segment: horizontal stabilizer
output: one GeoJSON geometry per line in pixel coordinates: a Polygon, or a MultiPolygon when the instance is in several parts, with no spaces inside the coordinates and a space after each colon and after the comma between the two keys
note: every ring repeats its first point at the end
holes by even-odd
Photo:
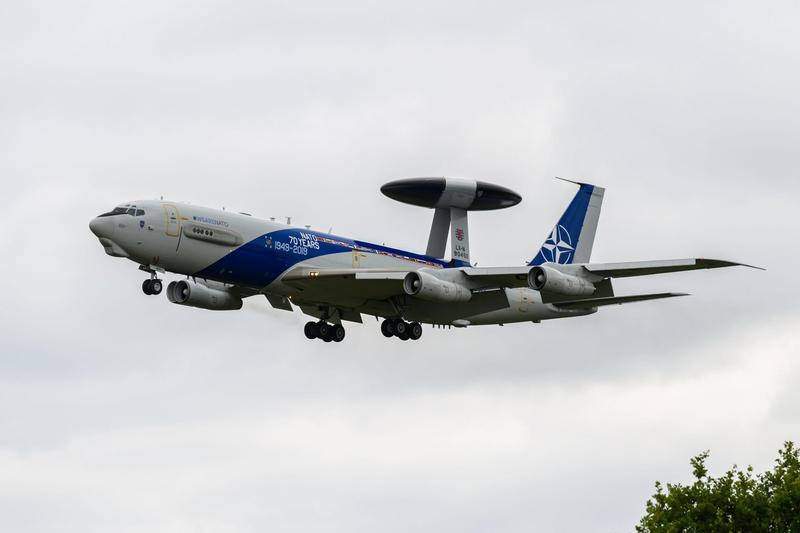
{"type": "Polygon", "coordinates": [[[760,267],[722,260],[696,258],[698,259],[682,259],[649,261],[587,264],[583,265],[586,270],[603,277],[617,278],[649,275],[692,270],[717,268],[735,266],[742,266],[764,270],[760,267]]]}
{"type": "Polygon", "coordinates": [[[561,308],[576,309],[588,309],[596,307],[621,304],[642,301],[675,297],[687,296],[687,293],[655,293],[651,294],[646,294],[626,296],[619,296],[603,298],[593,298],[578,300],[558,302],[554,304],[561,308]]]}

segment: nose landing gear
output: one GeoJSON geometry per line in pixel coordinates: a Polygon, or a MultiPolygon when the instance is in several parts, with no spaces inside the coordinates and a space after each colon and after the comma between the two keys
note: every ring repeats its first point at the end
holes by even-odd
{"type": "Polygon", "coordinates": [[[345,337],[345,328],[339,324],[330,324],[324,321],[314,322],[313,321],[305,324],[304,331],[305,336],[309,339],[319,338],[325,342],[341,342],[345,337]]]}
{"type": "Polygon", "coordinates": [[[394,336],[402,340],[418,340],[422,335],[422,326],[417,322],[413,322],[409,323],[405,322],[401,319],[386,319],[381,324],[381,331],[384,336],[388,338],[394,336]]]}

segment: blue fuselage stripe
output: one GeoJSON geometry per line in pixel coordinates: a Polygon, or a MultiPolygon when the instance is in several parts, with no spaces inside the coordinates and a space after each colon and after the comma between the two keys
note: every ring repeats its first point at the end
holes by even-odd
{"type": "Polygon", "coordinates": [[[259,289],[268,285],[289,269],[301,262],[325,255],[353,252],[368,253],[387,256],[429,267],[438,268],[464,265],[446,262],[439,259],[402,250],[309,230],[301,230],[292,228],[266,233],[246,243],[207,267],[195,273],[194,276],[259,289]]]}

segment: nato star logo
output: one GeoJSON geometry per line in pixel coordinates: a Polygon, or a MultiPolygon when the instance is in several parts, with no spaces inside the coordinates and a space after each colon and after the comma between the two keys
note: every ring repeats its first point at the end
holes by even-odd
{"type": "Polygon", "coordinates": [[[545,261],[554,263],[565,264],[569,262],[572,256],[574,249],[571,243],[571,238],[568,231],[562,225],[556,225],[553,229],[550,235],[542,246],[541,253],[545,261]]]}

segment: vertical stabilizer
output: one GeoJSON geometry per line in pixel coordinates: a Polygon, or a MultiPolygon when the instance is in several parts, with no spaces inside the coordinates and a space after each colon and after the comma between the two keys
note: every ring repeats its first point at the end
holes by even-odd
{"type": "Polygon", "coordinates": [[[539,265],[546,262],[565,264],[589,262],[596,232],[605,189],[589,184],[573,182],[579,185],[579,190],[547,238],[539,251],[529,265],[539,265]]]}

